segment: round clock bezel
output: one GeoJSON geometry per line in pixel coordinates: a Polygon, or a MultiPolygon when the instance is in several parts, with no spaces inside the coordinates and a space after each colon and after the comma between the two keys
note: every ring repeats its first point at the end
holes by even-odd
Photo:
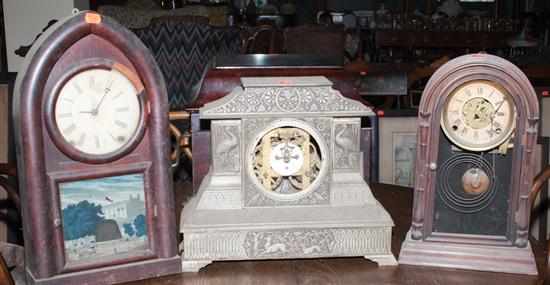
{"type": "Polygon", "coordinates": [[[101,58],[94,58],[81,61],[67,70],[57,81],[46,99],[45,110],[45,122],[51,138],[58,149],[63,153],[72,159],[86,163],[97,164],[107,163],[119,159],[133,150],[142,140],[145,133],[147,116],[145,111],[146,101],[146,95],[144,86],[138,75],[128,67],[111,59],[101,58]],[[70,144],[65,139],[58,128],[55,116],[55,109],[60,92],[68,81],[78,74],[91,69],[99,69],[110,70],[115,69],[127,78],[137,90],[137,97],[140,110],[140,114],[138,124],[131,138],[123,145],[116,150],[112,152],[104,154],[92,154],[83,152],[70,144]]]}
{"type": "Polygon", "coordinates": [[[440,127],[447,138],[455,145],[465,150],[472,151],[488,151],[496,148],[507,141],[513,134],[516,127],[517,113],[513,99],[513,98],[505,88],[496,82],[488,79],[470,79],[460,84],[451,90],[443,103],[440,121],[440,127]],[[498,90],[505,96],[512,108],[512,122],[510,126],[506,131],[506,132],[500,139],[488,144],[480,146],[473,146],[458,140],[458,139],[453,136],[445,124],[445,113],[449,104],[456,92],[466,86],[477,82],[480,82],[484,84],[489,85],[498,90]]]}
{"type": "Polygon", "coordinates": [[[305,122],[295,119],[280,119],[269,124],[256,134],[251,141],[247,149],[246,167],[248,176],[257,190],[275,201],[295,201],[300,199],[309,195],[318,188],[327,174],[329,165],[328,153],[328,147],[325,141],[319,132],[314,128],[305,122]],[[274,129],[282,127],[290,127],[299,128],[305,131],[316,141],[319,148],[321,160],[321,167],[317,176],[311,184],[306,188],[296,193],[288,194],[281,194],[266,190],[260,183],[255,175],[253,170],[254,154],[255,147],[264,136],[274,129]]]}

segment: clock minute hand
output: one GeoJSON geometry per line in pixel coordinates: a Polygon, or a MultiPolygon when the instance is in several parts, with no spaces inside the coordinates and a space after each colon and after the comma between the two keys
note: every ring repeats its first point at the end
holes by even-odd
{"type": "Polygon", "coordinates": [[[109,84],[109,86],[104,89],[104,93],[102,97],[96,107],[95,109],[94,107],[94,112],[97,113],[105,98],[111,90],[112,85],[114,80],[111,80],[109,84]]]}
{"type": "Polygon", "coordinates": [[[504,98],[499,104],[491,116],[492,121],[493,119],[496,115],[501,107],[503,106],[504,100],[504,98]]]}
{"type": "Polygon", "coordinates": [[[497,115],[496,114],[498,111],[502,106],[504,102],[504,99],[503,99],[498,106],[494,112],[493,115],[497,115]]]}
{"type": "Polygon", "coordinates": [[[504,102],[504,98],[499,104],[493,113],[490,118],[491,122],[491,130],[495,129],[494,128],[494,119],[499,110],[502,106],[504,102]]]}

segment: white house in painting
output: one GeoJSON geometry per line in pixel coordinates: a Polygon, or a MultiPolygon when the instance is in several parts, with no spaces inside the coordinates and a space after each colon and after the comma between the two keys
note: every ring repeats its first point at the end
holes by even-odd
{"type": "Polygon", "coordinates": [[[110,204],[104,205],[102,207],[105,219],[111,219],[116,220],[119,224],[133,222],[136,216],[140,214],[145,214],[145,204],[143,200],[142,201],[139,194],[135,196],[131,195],[130,196],[129,200],[114,202],[110,204]]]}

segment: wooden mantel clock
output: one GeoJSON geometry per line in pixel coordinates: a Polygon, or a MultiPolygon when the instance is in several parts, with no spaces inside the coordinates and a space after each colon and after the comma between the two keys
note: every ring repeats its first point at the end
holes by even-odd
{"type": "Polygon", "coordinates": [[[110,19],[91,12],[82,12],[52,26],[33,47],[16,82],[14,109],[17,139],[19,176],[22,194],[27,281],[32,284],[109,284],[181,272],[181,262],[177,252],[176,230],[167,137],[168,128],[166,87],[159,68],[147,49],[132,33],[110,19]]]}
{"type": "Polygon", "coordinates": [[[501,58],[486,54],[474,54],[459,57],[442,66],[430,79],[423,94],[420,106],[417,148],[416,177],[412,226],[402,247],[399,263],[527,274],[537,274],[536,265],[528,237],[530,206],[528,198],[535,171],[534,146],[536,142],[539,109],[536,95],[526,76],[513,64],[501,58]]]}

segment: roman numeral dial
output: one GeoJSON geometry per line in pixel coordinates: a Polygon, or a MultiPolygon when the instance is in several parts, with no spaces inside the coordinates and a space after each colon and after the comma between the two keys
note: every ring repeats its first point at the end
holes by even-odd
{"type": "Polygon", "coordinates": [[[505,90],[491,82],[483,80],[479,80],[469,82],[459,87],[450,94],[446,100],[441,118],[441,125],[442,129],[451,142],[460,147],[467,150],[478,151],[483,151],[490,150],[497,147],[509,139],[514,130],[516,114],[515,108],[512,100],[505,90]]]}
{"type": "Polygon", "coordinates": [[[80,72],[70,78],[61,89],[55,101],[55,125],[64,140],[79,151],[90,155],[105,155],[116,152],[125,146],[135,135],[139,127],[142,109],[137,88],[125,74],[116,69],[92,68],[80,72]]]}

